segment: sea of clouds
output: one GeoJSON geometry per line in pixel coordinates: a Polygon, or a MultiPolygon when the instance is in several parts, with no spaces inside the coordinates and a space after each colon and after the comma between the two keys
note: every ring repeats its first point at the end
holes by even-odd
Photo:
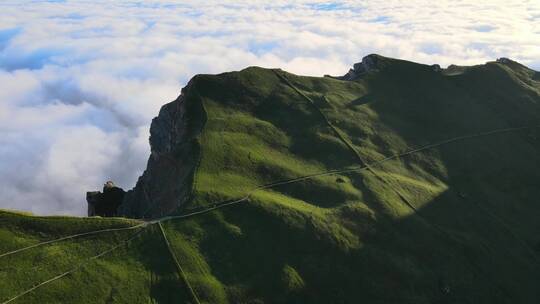
{"type": "Polygon", "coordinates": [[[375,53],[430,64],[477,64],[503,56],[513,58],[536,69],[540,69],[540,1],[398,1],[392,0],[323,2],[315,1],[46,1],[2,0],[0,4],[0,208],[25,210],[40,214],[62,214],[85,215],[85,191],[100,189],[104,181],[111,179],[124,188],[131,188],[144,169],[149,152],[149,123],[163,104],[176,98],[182,86],[195,74],[237,70],[252,65],[281,68],[295,73],[308,75],[343,74],[366,54],[375,53]]]}

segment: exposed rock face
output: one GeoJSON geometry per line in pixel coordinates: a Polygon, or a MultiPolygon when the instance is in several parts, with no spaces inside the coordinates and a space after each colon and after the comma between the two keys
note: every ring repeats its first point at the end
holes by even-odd
{"type": "Polygon", "coordinates": [[[354,80],[360,77],[366,73],[371,71],[375,71],[380,68],[379,64],[380,64],[382,57],[378,55],[374,54],[369,55],[364,57],[361,62],[357,63],[353,65],[353,69],[350,69],[348,73],[343,76],[337,78],[343,80],[354,80]]]}
{"type": "Polygon", "coordinates": [[[86,195],[86,200],[88,205],[87,214],[89,216],[96,216],[95,207],[100,202],[102,193],[99,191],[88,191],[86,195]]]}
{"type": "Polygon", "coordinates": [[[496,61],[496,62],[504,64],[508,64],[512,62],[514,62],[508,58],[504,57],[500,57],[502,58],[498,58],[496,61]]]}
{"type": "Polygon", "coordinates": [[[138,218],[153,218],[173,213],[188,199],[191,193],[193,176],[199,153],[199,147],[195,137],[200,131],[204,117],[202,108],[196,97],[189,99],[190,106],[186,97],[190,87],[189,83],[182,91],[181,95],[174,101],[163,106],[158,115],[151,123],[150,136],[151,154],[145,171],[138,181],[134,189],[128,191],[118,211],[120,215],[138,218]]]}
{"type": "Polygon", "coordinates": [[[431,65],[433,71],[437,72],[441,72],[442,70],[441,66],[438,64],[435,64],[431,65]]]}
{"type": "Polygon", "coordinates": [[[88,192],[86,197],[88,204],[88,216],[98,216],[111,217],[117,215],[117,210],[124,198],[126,192],[122,188],[115,186],[112,181],[107,181],[104,185],[103,192],[96,191],[88,192]]]}

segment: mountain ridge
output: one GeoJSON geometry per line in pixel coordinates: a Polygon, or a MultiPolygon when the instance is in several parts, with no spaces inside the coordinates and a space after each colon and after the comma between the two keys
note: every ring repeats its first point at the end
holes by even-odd
{"type": "MultiPolygon", "coordinates": [[[[181,101],[184,97],[184,92],[188,91],[192,84],[192,82],[196,82],[197,77],[205,77],[205,75],[196,75],[186,86],[179,98],[163,107],[159,116],[154,119],[151,129],[151,136],[150,140],[152,148],[152,154],[149,163],[158,158],[160,154],[167,154],[163,152],[171,152],[175,145],[184,144],[181,137],[188,136],[187,142],[191,141],[193,136],[196,134],[205,122],[200,122],[198,126],[192,126],[193,130],[186,131],[192,135],[184,135],[174,126],[175,132],[171,132],[166,128],[176,124],[175,116],[167,107],[177,107],[172,111],[182,112],[181,115],[185,115],[184,103],[181,101]],[[155,138],[166,137],[171,134],[173,134],[163,146],[159,144],[155,138]],[[180,142],[171,143],[178,140],[180,142]]],[[[386,57],[376,54],[371,54],[364,57],[361,62],[357,63],[348,73],[343,76],[338,77],[328,76],[335,79],[353,81],[363,76],[368,72],[376,72],[393,62],[417,65],[416,63],[386,57]]],[[[516,62],[506,58],[501,58],[495,61],[489,62],[485,65],[481,65],[466,67],[467,66],[460,67],[462,74],[465,70],[469,70],[483,67],[494,64],[507,67],[514,71],[519,70],[520,74],[524,74],[523,70],[535,72],[516,62]]],[[[128,196],[121,208],[121,214],[131,216],[127,209],[131,201],[150,201],[149,195],[146,190],[135,187],[128,196]],[[133,198],[133,192],[141,192],[133,198]]],[[[455,67],[451,66],[448,69],[434,70],[432,65],[420,65],[437,73],[455,75],[455,67]]],[[[237,72],[230,72],[218,75],[233,73],[242,73],[254,69],[263,69],[258,67],[249,67],[237,72]]],[[[188,200],[188,194],[183,192],[182,196],[175,192],[172,197],[184,196],[182,200],[188,200]]],[[[193,164],[197,160],[191,160],[193,166],[181,172],[189,172],[194,170],[193,164]]],[[[143,213],[148,213],[151,208],[147,206],[147,210],[138,215],[143,217],[149,215],[143,213]]],[[[154,204],[160,206],[167,205],[167,203],[161,201],[154,204]]],[[[183,157],[177,158],[183,160],[188,157],[186,152],[183,157]]],[[[269,71],[279,71],[279,69],[269,69],[269,71]]],[[[160,178],[150,178],[150,180],[160,180],[160,178]]],[[[180,128],[187,128],[187,125],[181,125],[180,128]]],[[[190,177],[184,176],[179,179],[187,179],[190,177]]],[[[146,176],[142,175],[140,179],[144,180],[146,176]]],[[[172,158],[166,156],[167,162],[172,158]]],[[[153,188],[145,185],[143,188],[153,188]]],[[[170,202],[170,196],[165,195],[170,202]]],[[[159,215],[164,216],[163,211],[159,215]]],[[[204,111],[204,108],[197,111],[204,111]]]]}

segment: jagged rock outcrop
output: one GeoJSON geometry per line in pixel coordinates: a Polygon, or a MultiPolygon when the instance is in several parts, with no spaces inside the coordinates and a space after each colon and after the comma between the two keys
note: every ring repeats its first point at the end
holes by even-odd
{"type": "Polygon", "coordinates": [[[380,64],[383,58],[382,56],[375,54],[371,54],[364,57],[361,62],[354,64],[352,69],[350,69],[348,73],[343,76],[336,78],[343,80],[354,80],[360,77],[366,73],[373,71],[377,71],[380,67],[380,64]]]}
{"type": "Polygon", "coordinates": [[[443,70],[439,64],[434,64],[432,65],[431,66],[433,71],[437,72],[441,72],[443,70]]]}
{"type": "Polygon", "coordinates": [[[504,64],[508,64],[514,62],[510,59],[505,57],[500,57],[502,58],[498,58],[496,61],[496,62],[504,64]]]}
{"type": "Polygon", "coordinates": [[[95,191],[87,192],[86,198],[88,205],[88,216],[98,216],[111,217],[117,215],[117,210],[120,205],[123,201],[126,192],[122,188],[118,187],[111,181],[107,181],[104,185],[103,192],[95,191]]]}

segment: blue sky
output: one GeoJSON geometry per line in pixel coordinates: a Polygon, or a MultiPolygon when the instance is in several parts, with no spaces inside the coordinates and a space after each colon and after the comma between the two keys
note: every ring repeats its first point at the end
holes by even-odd
{"type": "Polygon", "coordinates": [[[194,75],[200,73],[219,73],[251,66],[278,67],[295,73],[308,75],[343,74],[366,54],[375,53],[430,64],[478,64],[501,57],[509,57],[540,70],[540,3],[536,1],[397,1],[229,1],[45,1],[3,0],[0,6],[0,208],[24,209],[40,214],[85,214],[85,191],[100,188],[105,180],[112,179],[125,188],[131,188],[144,168],[149,154],[148,135],[150,122],[163,104],[176,98],[182,86],[194,75]]]}

